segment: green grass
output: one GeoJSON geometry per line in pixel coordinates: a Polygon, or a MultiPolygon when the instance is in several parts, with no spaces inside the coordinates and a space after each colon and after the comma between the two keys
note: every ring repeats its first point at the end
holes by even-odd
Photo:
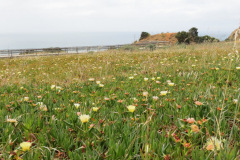
{"type": "Polygon", "coordinates": [[[52,159],[56,158],[65,159],[195,159],[227,159],[231,160],[238,159],[240,154],[240,111],[239,107],[240,95],[240,71],[235,68],[240,67],[239,54],[239,48],[233,51],[231,43],[182,46],[176,46],[153,51],[139,50],[128,51],[120,50],[113,50],[95,54],[69,55],[7,59],[0,59],[0,108],[1,124],[0,141],[0,157],[4,159],[12,159],[20,157],[24,159],[52,159]],[[214,150],[209,150],[207,143],[211,137],[216,137],[220,142],[219,146],[213,145],[214,150]],[[27,141],[32,143],[30,150],[23,152],[20,143],[27,141]],[[91,117],[87,123],[82,123],[78,116],[85,113],[91,117]],[[126,107],[133,104],[136,108],[132,114],[126,107]],[[7,118],[16,119],[17,123],[8,123],[7,118]],[[191,129],[192,124],[199,129],[195,132],[191,129]],[[51,85],[61,86],[61,89],[51,88],[51,85]],[[169,91],[167,95],[161,95],[160,91],[169,91]],[[100,81],[105,86],[101,87],[95,81],[100,81]],[[194,118],[195,122],[189,123],[188,118],[194,118]],[[175,84],[174,86],[167,85],[169,80],[175,84]],[[94,106],[100,109],[96,112],[92,111],[94,106]],[[80,103],[79,108],[75,107],[74,103],[80,103]],[[148,92],[148,96],[143,96],[143,92],[148,92]],[[202,105],[196,105],[197,101],[201,101],[202,105]],[[154,100],[153,96],[157,96],[159,100],[154,100]],[[29,97],[29,100],[24,101],[24,97],[29,97]],[[37,102],[44,102],[42,106],[37,102]],[[94,77],[94,81],[88,81],[94,77]],[[148,77],[148,81],[143,80],[148,77]]]}

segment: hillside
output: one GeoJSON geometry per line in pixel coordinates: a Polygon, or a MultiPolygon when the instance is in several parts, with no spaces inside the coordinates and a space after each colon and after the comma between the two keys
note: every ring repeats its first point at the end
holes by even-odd
{"type": "Polygon", "coordinates": [[[226,40],[228,40],[228,41],[234,41],[235,40],[235,34],[236,34],[236,31],[238,35],[237,35],[237,40],[239,41],[240,40],[240,27],[234,30],[231,34],[226,40]],[[237,31],[238,31],[238,32],[237,31]]]}
{"type": "Polygon", "coordinates": [[[152,35],[144,39],[137,42],[136,43],[146,42],[155,41],[168,41],[172,43],[173,44],[174,44],[178,41],[177,40],[175,37],[176,33],[160,33],[162,34],[158,34],[152,35]]]}

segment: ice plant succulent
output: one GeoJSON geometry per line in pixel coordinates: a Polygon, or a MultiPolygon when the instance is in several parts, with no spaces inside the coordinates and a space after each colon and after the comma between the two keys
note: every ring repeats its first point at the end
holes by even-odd
{"type": "Polygon", "coordinates": [[[90,116],[85,114],[80,116],[79,115],[79,119],[80,119],[82,123],[85,123],[89,121],[90,117],[90,116]]]}
{"type": "Polygon", "coordinates": [[[130,113],[131,111],[133,113],[135,111],[136,107],[132,105],[130,105],[127,107],[130,113]]]}
{"type": "Polygon", "coordinates": [[[23,151],[29,151],[31,146],[31,143],[29,142],[23,142],[20,144],[20,148],[21,147],[23,151]]]}

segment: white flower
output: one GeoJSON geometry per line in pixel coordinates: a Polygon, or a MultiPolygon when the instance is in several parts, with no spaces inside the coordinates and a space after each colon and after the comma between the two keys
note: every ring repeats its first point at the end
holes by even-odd
{"type": "Polygon", "coordinates": [[[24,101],[29,101],[29,97],[24,97],[24,101]]]}
{"type": "Polygon", "coordinates": [[[148,78],[144,78],[144,81],[148,81],[148,78]]]}
{"type": "Polygon", "coordinates": [[[154,96],[152,97],[154,101],[156,101],[160,98],[158,96],[154,96]]]}
{"type": "Polygon", "coordinates": [[[92,78],[87,79],[90,81],[94,81],[96,79],[92,78]]]}
{"type": "Polygon", "coordinates": [[[206,145],[206,149],[209,150],[213,150],[211,151],[216,150],[221,150],[219,149],[223,148],[222,142],[215,137],[212,137],[208,139],[206,145]]]}
{"type": "Polygon", "coordinates": [[[238,103],[238,99],[233,99],[233,103],[236,104],[238,103]]]}
{"type": "Polygon", "coordinates": [[[43,102],[37,102],[36,105],[40,106],[44,105],[43,102]]]}
{"type": "Polygon", "coordinates": [[[101,82],[100,81],[96,81],[96,84],[100,84],[101,82]]]}
{"type": "Polygon", "coordinates": [[[79,103],[74,103],[75,108],[77,109],[81,106],[80,105],[79,103]]]}
{"type": "Polygon", "coordinates": [[[148,96],[148,92],[143,92],[143,96],[147,97],[148,96]]]}

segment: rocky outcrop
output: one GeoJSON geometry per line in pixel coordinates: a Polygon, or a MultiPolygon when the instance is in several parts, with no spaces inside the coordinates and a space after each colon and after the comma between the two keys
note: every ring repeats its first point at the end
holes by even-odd
{"type": "Polygon", "coordinates": [[[240,27],[238,28],[232,32],[230,36],[225,40],[229,41],[235,41],[235,37],[237,41],[240,41],[240,27]]]}

